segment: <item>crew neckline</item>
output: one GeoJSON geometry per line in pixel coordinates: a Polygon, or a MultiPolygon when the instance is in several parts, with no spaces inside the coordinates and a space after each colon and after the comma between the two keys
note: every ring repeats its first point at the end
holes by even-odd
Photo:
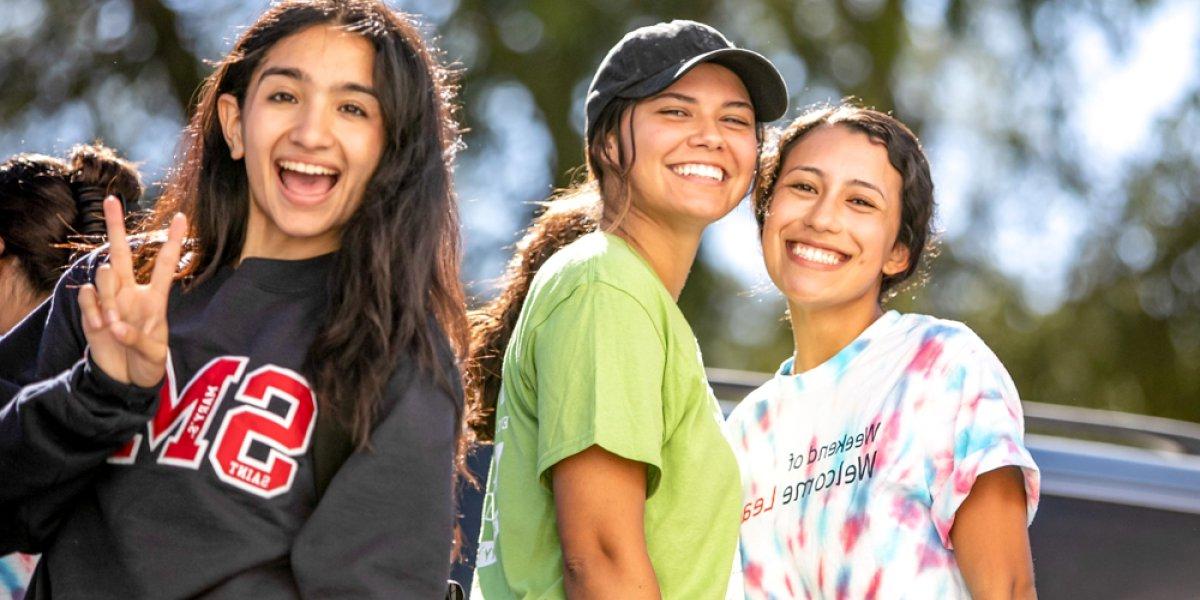
{"type": "Polygon", "coordinates": [[[328,274],[334,263],[336,252],[332,252],[305,259],[279,259],[259,257],[247,257],[231,270],[236,277],[249,277],[256,286],[279,291],[301,291],[324,287],[327,283],[328,274]]]}
{"type": "Polygon", "coordinates": [[[852,363],[870,346],[871,342],[893,326],[901,318],[901,314],[894,310],[888,310],[861,332],[857,337],[824,362],[802,373],[794,373],[795,353],[782,362],[776,373],[776,378],[790,382],[798,387],[804,388],[835,383],[852,363]]]}

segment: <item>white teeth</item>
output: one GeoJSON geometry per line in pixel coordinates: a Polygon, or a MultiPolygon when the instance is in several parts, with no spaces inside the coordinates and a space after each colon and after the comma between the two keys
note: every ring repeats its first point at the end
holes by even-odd
{"type": "Polygon", "coordinates": [[[809,261],[830,265],[836,265],[841,263],[841,257],[836,253],[819,249],[799,243],[792,243],[792,250],[793,255],[809,261]]]}
{"type": "Polygon", "coordinates": [[[301,173],[312,175],[322,175],[333,176],[338,174],[337,171],[316,165],[292,161],[279,161],[279,166],[285,169],[301,173]]]}
{"type": "Polygon", "coordinates": [[[724,180],[724,173],[722,169],[715,166],[702,164],[689,163],[673,166],[672,170],[678,174],[684,176],[697,176],[709,178],[719,182],[724,180]]]}

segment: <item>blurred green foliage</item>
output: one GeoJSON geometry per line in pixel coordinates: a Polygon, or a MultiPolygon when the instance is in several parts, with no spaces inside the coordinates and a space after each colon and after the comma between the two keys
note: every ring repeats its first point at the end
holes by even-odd
{"type": "MultiPolygon", "coordinates": [[[[430,32],[464,70],[461,117],[469,130],[464,166],[504,170],[495,117],[479,109],[499,86],[520,86],[532,101],[533,117],[548,134],[552,146],[545,166],[555,187],[569,184],[568,170],[581,162],[582,95],[603,53],[631,27],[673,17],[712,22],[736,42],[772,56],[788,76],[795,105],[853,95],[868,105],[894,112],[928,142],[968,135],[984,153],[968,157],[966,182],[949,190],[964,217],[946,239],[930,284],[899,296],[893,306],[966,321],[998,352],[1026,399],[1130,411],[1200,422],[1200,150],[1200,77],[1184,83],[1183,100],[1150,125],[1146,144],[1111,165],[1099,165],[1079,128],[1077,90],[1090,78],[1087,61],[1078,60],[1073,26],[1086,25],[1099,34],[1117,61],[1135,45],[1138,22],[1170,2],[1151,0],[968,1],[827,0],[458,0],[413,0],[399,5],[430,16],[430,32]],[[1046,275],[1017,276],[997,265],[997,237],[1044,227],[1055,207],[1086,226],[1075,243],[1048,247],[1066,267],[1056,293],[1040,296],[1046,275]],[[1044,197],[1035,182],[1026,196],[996,202],[1008,183],[1049,181],[1044,197]]],[[[27,150],[32,133],[82,111],[84,126],[63,129],[54,143],[70,145],[69,135],[100,136],[129,153],[164,133],[144,125],[153,117],[179,126],[210,58],[262,7],[232,1],[114,0],[91,4],[0,0],[0,9],[13,16],[0,30],[0,140],[7,151],[27,150]]],[[[778,295],[721,266],[703,251],[680,301],[712,366],[770,371],[790,352],[790,336],[778,295]]],[[[514,226],[501,233],[481,231],[470,241],[469,263],[491,263],[516,236],[514,226]]],[[[551,189],[526,189],[506,207],[516,225],[526,223],[536,201],[551,189]]],[[[947,167],[933,153],[935,182],[947,167]]]]}

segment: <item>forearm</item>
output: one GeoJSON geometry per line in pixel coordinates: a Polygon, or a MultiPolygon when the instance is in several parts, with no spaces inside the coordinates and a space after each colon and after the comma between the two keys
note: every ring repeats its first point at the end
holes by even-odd
{"type": "Polygon", "coordinates": [[[371,449],[355,451],[338,470],[314,512],[295,541],[291,558],[295,577],[303,597],[408,598],[439,598],[444,594],[449,573],[454,520],[452,490],[453,464],[458,423],[456,406],[461,406],[461,396],[451,397],[411,363],[392,377],[387,394],[394,404],[371,434],[371,449]]]}
{"type": "Polygon", "coordinates": [[[966,581],[973,600],[1034,600],[1037,596],[1032,573],[1008,572],[995,572],[966,581]]]}
{"type": "Polygon", "coordinates": [[[57,482],[77,477],[98,466],[142,427],[148,418],[157,393],[156,389],[121,385],[100,372],[85,358],[57,377],[26,386],[9,405],[0,410],[0,480],[6,483],[0,487],[0,503],[14,502],[47,489],[57,482]]]}

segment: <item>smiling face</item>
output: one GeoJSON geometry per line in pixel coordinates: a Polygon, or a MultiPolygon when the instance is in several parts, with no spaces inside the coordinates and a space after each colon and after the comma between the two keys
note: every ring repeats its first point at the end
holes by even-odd
{"type": "Polygon", "coordinates": [[[339,248],[341,229],[360,203],[384,148],[384,119],[373,88],[374,48],[368,40],[335,27],[319,24],[280,40],[268,51],[254,73],[241,106],[231,94],[221,96],[218,109],[224,136],[234,159],[244,159],[250,191],[250,210],[243,256],[300,259],[330,252],[339,248]]]}
{"type": "Polygon", "coordinates": [[[902,175],[890,164],[885,146],[846,126],[822,125],[802,137],[789,151],[780,169],[762,228],[762,245],[767,271],[775,285],[785,294],[793,311],[809,311],[860,305],[867,310],[876,310],[883,276],[903,272],[910,256],[906,247],[896,242],[901,220],[902,175]]]}
{"type": "MultiPolygon", "coordinates": [[[[740,78],[727,68],[706,62],[697,66],[661,93],[639,102],[632,112],[634,162],[629,174],[631,200],[630,213],[668,228],[701,229],[727,214],[747,192],[754,172],[757,154],[756,122],[749,96],[740,78]]],[[[628,113],[621,127],[630,127],[628,113]]]]}

